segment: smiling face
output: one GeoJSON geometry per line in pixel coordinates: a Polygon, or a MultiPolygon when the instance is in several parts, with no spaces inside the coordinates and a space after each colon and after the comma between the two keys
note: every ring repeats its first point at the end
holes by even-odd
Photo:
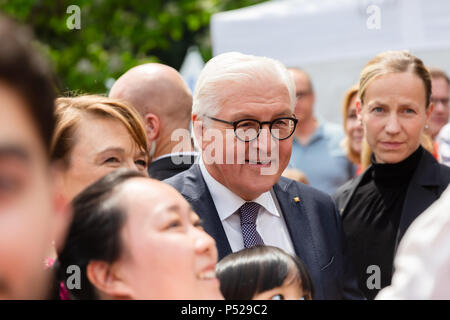
{"type": "MultiPolygon", "coordinates": [[[[263,193],[271,189],[278,180],[289,162],[292,146],[292,136],[285,140],[278,140],[272,137],[268,125],[264,125],[258,138],[249,142],[240,141],[234,135],[233,126],[212,120],[210,127],[205,128],[203,125],[201,136],[196,129],[197,139],[202,141],[202,155],[208,172],[220,183],[245,200],[253,200],[263,193]],[[207,163],[208,153],[212,145],[223,157],[213,163],[207,163]],[[215,131],[221,134],[212,142],[206,138],[209,132],[215,131]]],[[[226,97],[219,112],[214,117],[231,122],[243,119],[253,119],[261,121],[271,121],[277,118],[293,116],[287,87],[283,83],[267,76],[264,80],[256,80],[244,83],[224,83],[220,92],[221,96],[226,97]]],[[[194,129],[197,126],[195,121],[199,119],[194,116],[194,129]]]]}
{"type": "Polygon", "coordinates": [[[392,73],[381,76],[372,81],[367,88],[364,97],[364,101],[361,107],[361,117],[367,141],[373,152],[378,163],[398,163],[410,156],[419,146],[422,133],[432,111],[432,105],[426,110],[426,97],[424,84],[420,78],[413,74],[404,72],[406,73],[392,73]]]}
{"type": "Polygon", "coordinates": [[[52,240],[55,235],[54,230],[58,220],[55,214],[53,187],[50,178],[50,168],[43,144],[39,137],[38,132],[21,98],[11,89],[0,82],[0,299],[37,299],[44,298],[46,294],[48,276],[45,272],[44,261],[52,240]]]}
{"type": "Polygon", "coordinates": [[[124,255],[116,264],[117,273],[131,290],[133,299],[223,299],[219,289],[219,283],[215,275],[215,267],[218,255],[214,240],[201,228],[198,217],[186,201],[175,189],[161,182],[138,178],[125,184],[119,194],[127,211],[127,221],[122,232],[124,255]]]}
{"type": "Polygon", "coordinates": [[[75,131],[74,137],[75,143],[70,155],[69,165],[64,174],[65,190],[66,195],[70,200],[92,183],[110,172],[120,168],[127,168],[146,173],[147,163],[147,157],[144,151],[139,149],[138,146],[123,124],[119,121],[111,118],[85,114],[79,123],[75,131]]]}

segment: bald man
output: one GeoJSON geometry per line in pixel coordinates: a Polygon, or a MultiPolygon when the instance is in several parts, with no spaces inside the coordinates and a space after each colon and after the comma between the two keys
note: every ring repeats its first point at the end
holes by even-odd
{"type": "Polygon", "coordinates": [[[151,162],[148,168],[149,175],[153,178],[161,180],[171,177],[189,168],[195,161],[198,153],[194,152],[189,133],[189,127],[192,104],[192,95],[186,83],[177,71],[171,67],[156,62],[137,66],[129,70],[116,81],[110,91],[109,97],[121,99],[135,107],[144,119],[149,146],[149,154],[151,162]]]}
{"type": "Polygon", "coordinates": [[[310,76],[304,71],[297,68],[288,68],[294,80],[296,87],[296,104],[294,112],[299,121],[295,131],[290,162],[289,167],[298,169],[305,173],[310,185],[329,194],[333,194],[337,188],[353,177],[355,170],[354,166],[348,159],[343,148],[340,144],[343,138],[343,131],[340,125],[335,124],[316,117],[314,114],[315,95],[310,76]]]}

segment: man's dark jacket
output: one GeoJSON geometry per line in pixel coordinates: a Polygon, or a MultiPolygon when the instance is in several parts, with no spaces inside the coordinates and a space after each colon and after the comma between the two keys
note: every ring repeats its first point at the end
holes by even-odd
{"type": "MultiPolygon", "coordinates": [[[[296,254],[308,266],[315,288],[314,299],[363,299],[362,295],[357,287],[357,282],[350,264],[346,256],[346,247],[339,214],[331,197],[324,193],[313,188],[283,177],[272,187],[280,205],[296,254]]],[[[179,191],[187,200],[202,220],[205,231],[215,239],[220,259],[232,252],[217,211],[198,164],[194,164],[190,169],[164,181],[179,191]]]]}

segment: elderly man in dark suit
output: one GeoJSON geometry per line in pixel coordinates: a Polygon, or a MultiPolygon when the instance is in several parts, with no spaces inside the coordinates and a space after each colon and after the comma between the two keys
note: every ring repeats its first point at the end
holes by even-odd
{"type": "Polygon", "coordinates": [[[295,102],[295,85],[289,73],[282,64],[272,59],[227,52],[209,61],[200,75],[194,93],[192,119],[196,141],[201,151],[201,159],[188,170],[165,181],[180,191],[203,221],[204,229],[216,240],[220,259],[232,252],[256,245],[273,245],[297,256],[305,262],[311,274],[315,288],[315,299],[357,299],[362,297],[357,288],[356,281],[347,261],[340,217],[330,196],[303,184],[284,178],[280,178],[289,161],[292,148],[292,135],[298,122],[293,113],[295,102]]]}
{"type": "Polygon", "coordinates": [[[163,180],[173,176],[189,168],[195,161],[197,154],[194,150],[189,135],[189,127],[192,104],[192,95],[187,85],[178,72],[170,66],[157,63],[148,63],[131,68],[116,81],[110,91],[109,97],[120,99],[130,103],[143,117],[146,127],[146,133],[148,138],[150,163],[148,167],[149,176],[159,180],[163,180]],[[183,144],[177,141],[183,136],[183,144]]]}

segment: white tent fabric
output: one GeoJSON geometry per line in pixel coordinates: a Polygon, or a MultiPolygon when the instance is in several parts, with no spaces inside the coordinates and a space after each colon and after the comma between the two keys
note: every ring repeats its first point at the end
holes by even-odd
{"type": "Polygon", "coordinates": [[[179,71],[181,75],[186,82],[192,93],[194,90],[195,84],[199,75],[203,68],[205,63],[204,62],[199,51],[198,47],[192,45],[188,50],[179,71]]]}
{"type": "Polygon", "coordinates": [[[450,1],[446,0],[282,0],[267,2],[246,8],[215,14],[211,20],[211,35],[214,55],[230,51],[238,51],[244,53],[271,57],[279,60],[288,66],[301,67],[311,74],[316,92],[316,106],[321,116],[336,122],[341,122],[340,109],[343,96],[347,88],[358,80],[360,70],[371,57],[380,52],[388,50],[408,50],[422,58],[425,63],[442,68],[450,73],[450,1]]]}

